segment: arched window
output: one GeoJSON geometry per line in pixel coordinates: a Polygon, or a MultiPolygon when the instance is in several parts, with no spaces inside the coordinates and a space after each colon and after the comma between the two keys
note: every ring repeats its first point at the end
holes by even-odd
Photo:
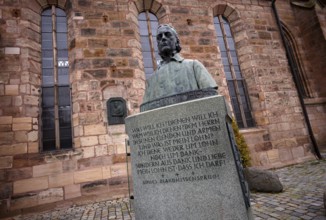
{"type": "Polygon", "coordinates": [[[147,11],[140,13],[138,17],[139,26],[141,41],[143,59],[146,78],[149,78],[157,67],[157,62],[159,59],[158,50],[157,46],[156,35],[158,24],[158,20],[155,15],[147,11]]]}
{"type": "Polygon", "coordinates": [[[292,69],[294,76],[295,74],[297,85],[298,83],[297,88],[303,97],[306,98],[310,97],[309,92],[308,86],[306,82],[307,82],[305,78],[303,73],[303,69],[299,60],[300,60],[297,52],[295,43],[291,35],[287,29],[283,24],[282,26],[282,30],[284,34],[285,38],[284,37],[285,43],[286,45],[289,50],[289,55],[288,59],[292,64],[293,69],[292,69]]]}
{"type": "Polygon", "coordinates": [[[41,26],[42,48],[42,111],[41,115],[42,121],[42,143],[43,151],[53,150],[72,147],[71,113],[71,107],[69,79],[69,67],[67,41],[67,21],[66,14],[62,9],[52,6],[53,7],[43,11],[42,15],[41,26]]]}
{"type": "Polygon", "coordinates": [[[242,76],[235,48],[235,44],[232,35],[229,23],[222,15],[218,15],[220,16],[214,17],[214,23],[217,35],[219,48],[220,48],[221,56],[230,96],[232,105],[234,112],[239,128],[245,128],[254,126],[254,122],[252,117],[251,112],[248,95],[246,89],[244,78],[242,76]]]}

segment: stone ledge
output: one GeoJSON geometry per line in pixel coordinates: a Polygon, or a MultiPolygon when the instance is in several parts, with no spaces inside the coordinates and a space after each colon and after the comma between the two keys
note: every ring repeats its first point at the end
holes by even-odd
{"type": "Polygon", "coordinates": [[[43,152],[42,155],[44,157],[44,161],[48,163],[50,162],[57,161],[62,161],[71,159],[72,157],[76,157],[80,156],[80,158],[82,157],[83,153],[81,150],[77,150],[72,149],[68,150],[62,150],[47,152],[43,152]]]}
{"type": "Polygon", "coordinates": [[[267,131],[266,129],[258,128],[244,128],[246,129],[241,129],[239,130],[241,134],[245,134],[256,133],[263,133],[267,131]]]}

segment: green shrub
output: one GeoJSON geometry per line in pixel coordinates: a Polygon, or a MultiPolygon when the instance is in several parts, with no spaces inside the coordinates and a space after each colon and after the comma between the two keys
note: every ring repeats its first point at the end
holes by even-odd
{"type": "Polygon", "coordinates": [[[235,137],[236,143],[237,146],[240,153],[243,167],[247,167],[251,166],[251,159],[249,150],[247,145],[243,136],[240,132],[237,124],[235,120],[233,118],[232,123],[232,125],[235,137]]]}

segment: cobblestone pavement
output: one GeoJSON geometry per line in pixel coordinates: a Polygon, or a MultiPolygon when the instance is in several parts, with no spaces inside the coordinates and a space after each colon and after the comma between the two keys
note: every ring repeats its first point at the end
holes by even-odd
{"type": "MultiPolygon", "coordinates": [[[[326,220],[325,211],[323,204],[323,190],[326,189],[326,160],[321,161],[315,161],[275,170],[284,186],[284,192],[276,194],[260,193],[252,193],[251,198],[254,215],[256,220],[266,219],[271,220],[277,219],[292,220],[301,219],[326,220]]],[[[135,219],[133,211],[128,199],[117,199],[119,200],[99,202],[81,206],[73,206],[69,208],[56,209],[38,213],[34,213],[7,218],[9,220],[55,220],[105,220],[109,219],[126,220],[130,220],[135,219]]]]}
{"type": "Polygon", "coordinates": [[[252,193],[251,198],[251,202],[255,216],[255,220],[266,219],[270,220],[275,219],[294,220],[301,219],[326,220],[325,211],[323,201],[323,193],[326,188],[326,160],[321,161],[315,161],[275,170],[279,177],[285,190],[281,193],[276,194],[258,193],[252,193]]]}

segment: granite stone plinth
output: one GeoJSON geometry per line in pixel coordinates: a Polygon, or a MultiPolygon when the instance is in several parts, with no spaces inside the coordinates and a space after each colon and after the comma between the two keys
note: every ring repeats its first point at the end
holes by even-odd
{"type": "Polygon", "coordinates": [[[240,220],[251,219],[250,207],[246,206],[244,195],[241,185],[234,155],[231,144],[231,139],[226,123],[227,110],[224,98],[218,95],[181,103],[137,114],[126,118],[126,129],[129,136],[130,145],[134,195],[134,205],[136,220],[205,220],[240,220]]]}

